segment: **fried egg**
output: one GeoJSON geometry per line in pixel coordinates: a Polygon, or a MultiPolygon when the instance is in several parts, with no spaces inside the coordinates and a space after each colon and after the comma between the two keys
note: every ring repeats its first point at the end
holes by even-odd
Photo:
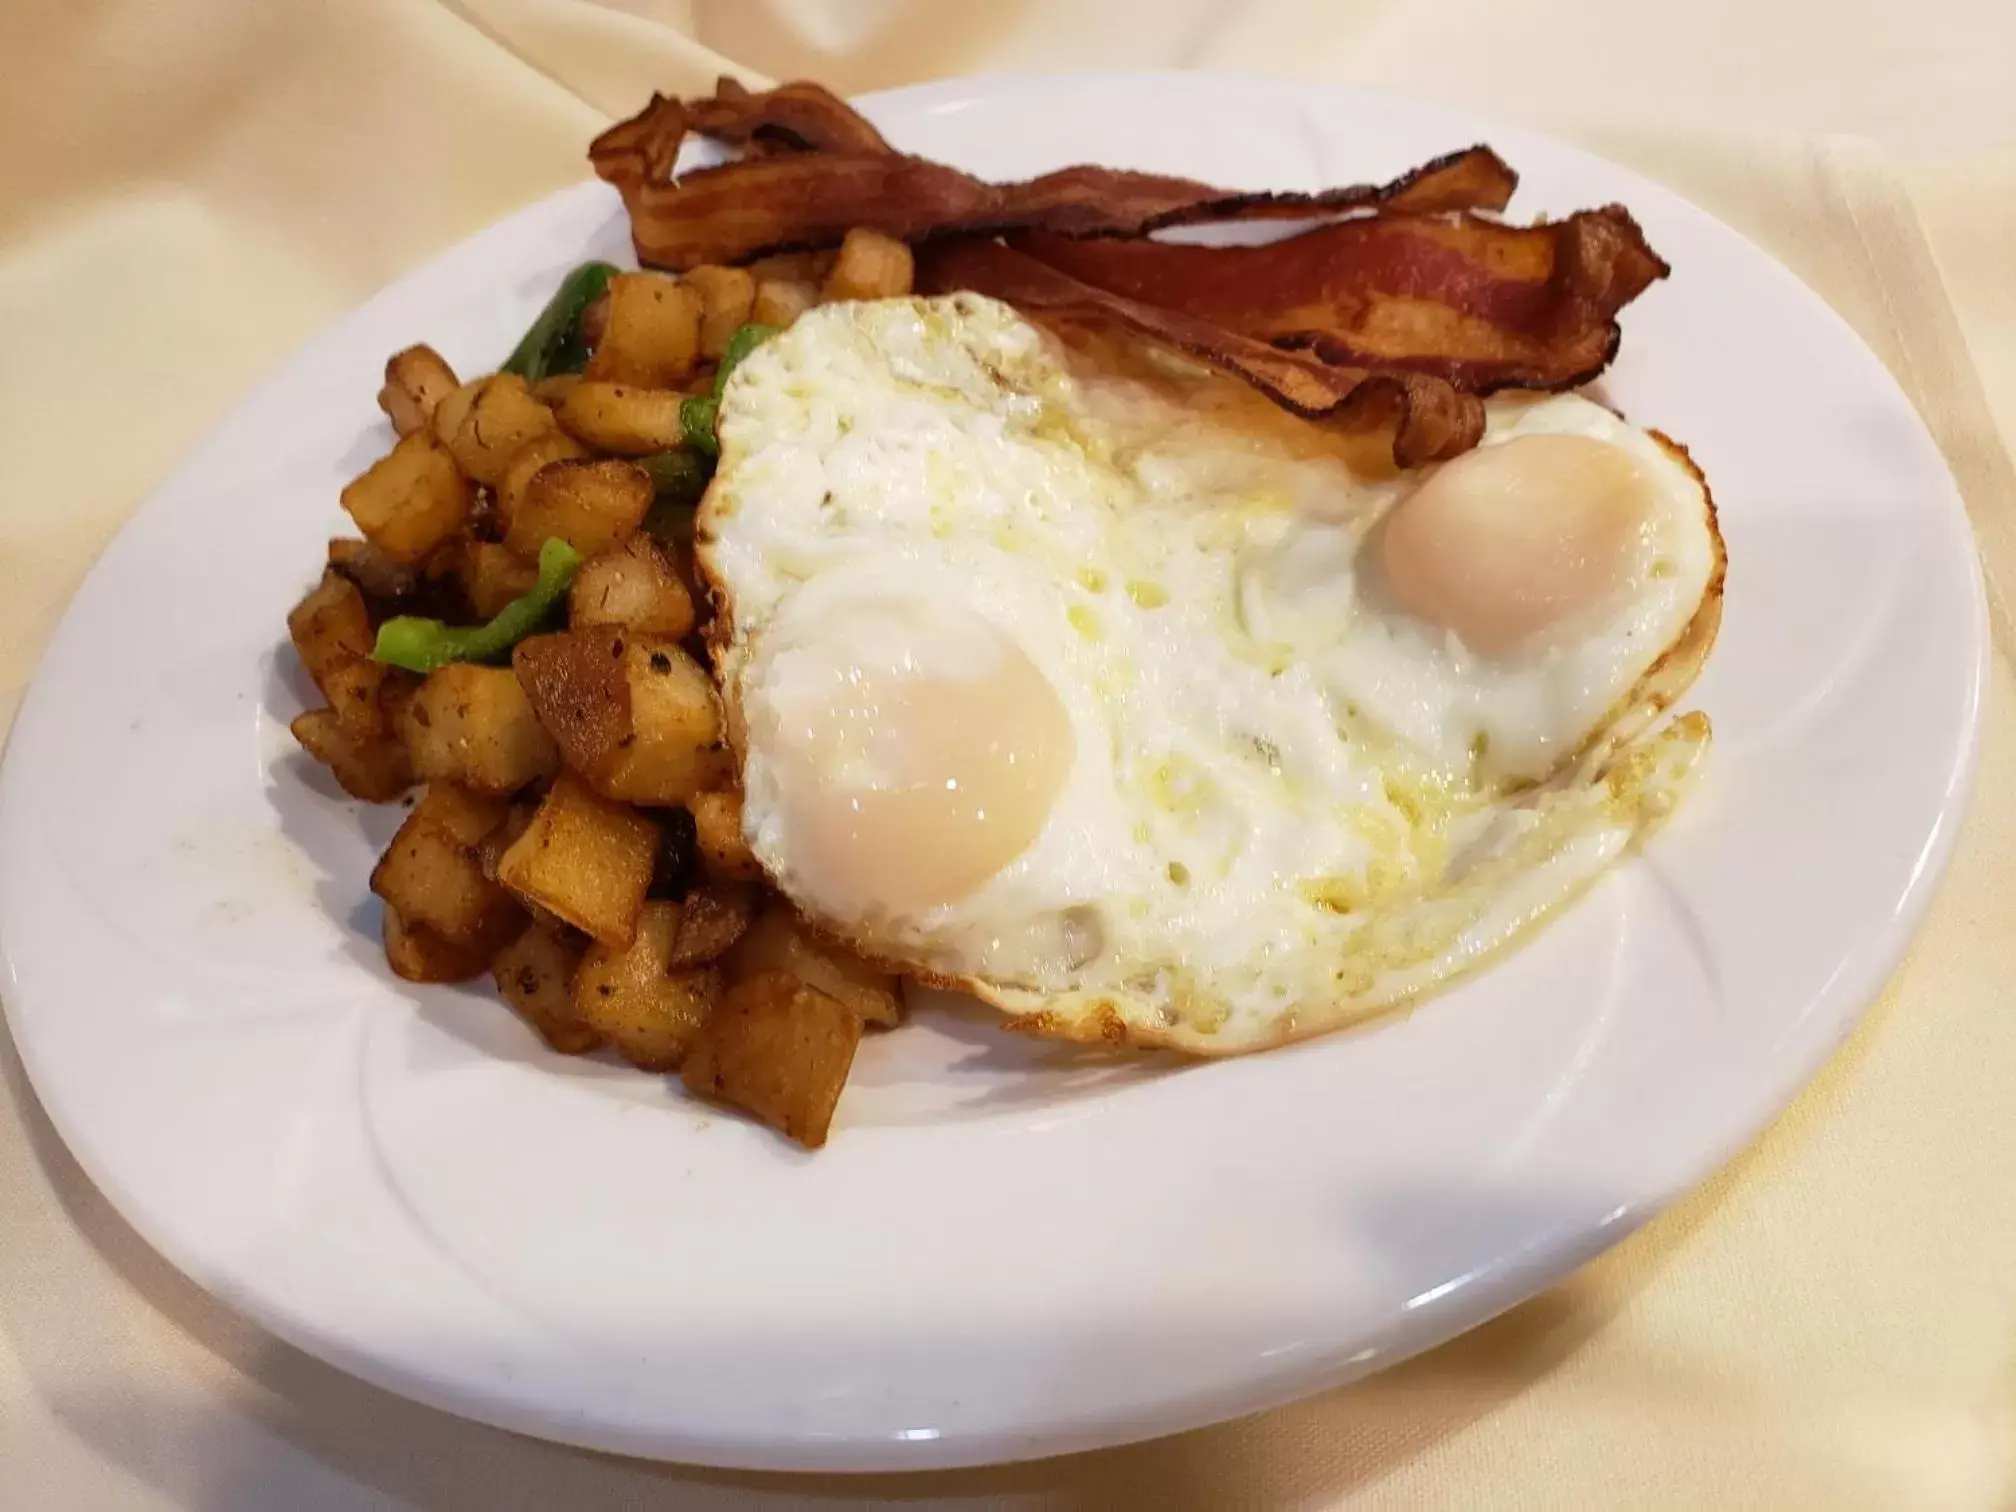
{"type": "Polygon", "coordinates": [[[1400,473],[1372,445],[1289,417],[1239,384],[1170,354],[1059,336],[984,297],[961,295],[822,306],[740,365],[720,402],[720,466],[697,520],[697,557],[717,602],[713,650],[744,779],[745,836],[769,876],[817,924],[883,962],[984,997],[1032,1032],[1230,1054],[1321,1031],[1408,999],[1490,957],[1554,912],[1671,811],[1709,735],[1698,713],[1650,728],[1706,657],[1719,617],[1723,551],[1705,482],[1678,447],[1578,395],[1491,400],[1483,444],[1443,465],[1400,473]]]}

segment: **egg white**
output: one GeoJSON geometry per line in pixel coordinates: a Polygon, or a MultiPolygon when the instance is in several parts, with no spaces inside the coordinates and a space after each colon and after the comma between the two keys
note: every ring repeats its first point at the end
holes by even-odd
{"type": "Polygon", "coordinates": [[[1635,690],[1696,620],[1721,563],[1705,489],[1655,441],[1581,399],[1494,408],[1486,443],[1551,426],[1638,448],[1661,479],[1661,504],[1641,548],[1679,566],[1633,576],[1641,589],[1584,637],[1526,665],[1487,665],[1382,604],[1362,543],[1417,479],[1369,472],[1326,445],[1285,445],[1132,380],[1105,382],[1074,369],[1057,342],[1000,303],[960,295],[821,307],[745,361],[722,397],[720,466],[697,523],[698,556],[716,594],[715,659],[744,763],[746,835],[767,872],[817,921],[875,956],[988,997],[1035,1031],[1231,1052],[1322,1029],[1410,994],[1488,955],[1557,907],[1667,812],[1708,731],[1698,715],[1564,775],[1561,766],[1640,701],[1635,690]],[[929,627],[974,614],[1016,643],[1059,694],[1075,739],[1071,770],[1035,842],[972,894],[895,915],[809,879],[797,862],[772,755],[748,737],[749,713],[775,694],[780,656],[860,604],[929,627]]]}

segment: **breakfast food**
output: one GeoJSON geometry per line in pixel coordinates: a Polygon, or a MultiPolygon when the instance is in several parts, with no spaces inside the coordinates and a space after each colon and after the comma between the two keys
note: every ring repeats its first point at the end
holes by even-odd
{"type": "Polygon", "coordinates": [[[1615,354],[1619,311],[1668,270],[1618,206],[1520,227],[1497,218],[1517,180],[1489,148],[1469,148],[1382,185],[1287,196],[1083,165],[1003,186],[898,151],[845,103],[809,82],[756,94],[727,83],[709,100],[660,100],[596,140],[594,164],[625,195],[643,271],[590,262],[570,272],[498,372],[466,382],[425,346],[392,357],[380,398],[398,440],[341,497],[362,538],[331,541],[325,575],[289,618],[289,634],[325,703],[294,721],[298,741],[353,797],[381,803],[423,789],[373,873],[390,969],[415,982],[491,977],[501,997],[554,1052],[610,1051],[816,1147],[825,1140],[860,1040],[903,1022],[902,978],[965,989],[1035,1035],[1229,1055],[1320,1032],[1416,997],[1525,936],[1671,812],[1709,736],[1702,715],[1657,719],[1692,682],[1718,627],[1724,554],[1706,482],[1680,447],[1574,392],[1615,354]],[[1330,220],[1260,247],[1175,245],[1146,235],[1160,225],[1289,216],[1330,220]],[[690,132],[741,150],[730,164],[681,170],[690,132]]]}

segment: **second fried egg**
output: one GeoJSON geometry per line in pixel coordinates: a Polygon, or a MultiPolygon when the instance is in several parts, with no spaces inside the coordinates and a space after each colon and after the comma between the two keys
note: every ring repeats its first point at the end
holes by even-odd
{"type": "Polygon", "coordinates": [[[1407,475],[1186,361],[1134,351],[1123,362],[1062,341],[994,301],[960,295],[821,307],[738,367],[720,410],[721,464],[698,523],[699,557],[718,597],[717,664],[743,764],[746,832],[764,868],[811,917],[873,956],[980,993],[1037,1030],[1232,1052],[1314,1031],[1412,994],[1488,955],[1557,907],[1669,809],[1707,729],[1694,715],[1643,741],[1637,731],[1692,678],[1716,627],[1723,553],[1705,486],[1679,449],[1577,396],[1491,402],[1484,444],[1453,462],[1407,475]]]}

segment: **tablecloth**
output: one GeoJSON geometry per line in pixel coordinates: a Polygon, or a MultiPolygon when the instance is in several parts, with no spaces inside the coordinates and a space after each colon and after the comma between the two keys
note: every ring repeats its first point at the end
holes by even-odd
{"type": "Polygon", "coordinates": [[[693,88],[730,60],[745,76],[814,74],[848,90],[971,71],[1207,66],[1293,72],[1454,102],[1558,132],[1669,183],[1764,244],[1836,305],[1898,374],[1933,427],[1968,497],[1998,610],[1981,784],[1950,875],[1908,963],[1850,1042],[1774,1128],[1728,1170],[1604,1258],[1494,1324],[1371,1381],[1256,1418],[1155,1443],[1033,1464],[917,1477],[775,1477],[640,1464],[520,1439],[399,1401],[283,1346],[203,1296],[123,1226],[61,1147],[0,1040],[0,1508],[363,1509],[920,1507],[2004,1508],[2016,1506],[2016,878],[2016,495],[2006,449],[2016,430],[2016,9],[1998,1],[1561,0],[1520,6],[1481,0],[1056,0],[356,0],[324,7],[257,0],[13,1],[0,17],[0,719],[10,719],[42,645],[89,562],[152,484],[269,366],[375,288],[506,212],[580,176],[585,137],[652,88],[693,88]]]}

